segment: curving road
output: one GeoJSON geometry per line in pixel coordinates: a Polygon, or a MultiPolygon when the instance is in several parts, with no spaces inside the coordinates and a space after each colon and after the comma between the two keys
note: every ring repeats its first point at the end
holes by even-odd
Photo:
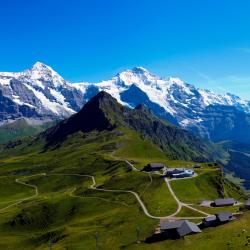
{"type": "MultiPolygon", "coordinates": [[[[95,190],[106,192],[123,193],[128,193],[134,195],[137,200],[139,203],[145,215],[153,219],[177,219],[176,215],[181,211],[182,207],[188,207],[188,208],[205,215],[206,216],[194,217],[182,217],[182,219],[200,219],[210,215],[204,212],[190,206],[189,204],[183,203],[180,201],[172,189],[170,184],[167,178],[164,178],[168,188],[171,194],[175,200],[178,206],[177,210],[172,214],[171,215],[163,216],[155,216],[149,213],[148,209],[147,208],[141,198],[139,194],[133,191],[129,190],[121,190],[105,189],[96,187],[96,182],[95,177],[91,175],[73,174],[51,174],[49,175],[73,176],[86,177],[91,179],[92,181],[92,185],[88,188],[95,190]]],[[[127,161],[126,161],[132,168],[135,171],[140,171],[132,165],[132,164],[127,161]]],[[[150,174],[149,174],[151,182],[152,182],[152,178],[150,174]]],[[[74,196],[79,198],[82,196],[74,196]]],[[[72,191],[71,196],[73,196],[73,192],[72,191]]]]}
{"type": "Polygon", "coordinates": [[[106,192],[121,193],[127,193],[132,194],[136,198],[140,205],[145,215],[153,219],[158,219],[169,218],[175,215],[177,213],[172,214],[172,215],[160,217],[151,215],[148,211],[144,203],[141,199],[138,193],[135,192],[130,190],[122,190],[105,189],[96,187],[96,182],[95,177],[91,175],[73,174],[51,174],[53,175],[70,176],[76,176],[83,177],[87,177],[92,179],[92,183],[90,187],[88,188],[95,190],[106,192]]]}
{"type": "MultiPolygon", "coordinates": [[[[205,215],[205,218],[207,216],[211,216],[211,214],[206,213],[198,209],[194,208],[188,204],[181,202],[176,195],[173,190],[170,184],[170,180],[169,179],[165,177],[164,179],[169,190],[173,197],[176,201],[178,205],[178,208],[175,214],[175,215],[179,213],[182,208],[182,207],[186,207],[197,212],[205,215]]],[[[197,217],[189,217],[189,219],[192,218],[199,218],[197,217]]],[[[203,219],[204,217],[204,216],[202,217],[203,219]]]]}
{"type": "MultiPolygon", "coordinates": [[[[174,216],[176,215],[181,211],[182,207],[186,207],[190,209],[206,216],[211,216],[211,215],[200,210],[192,207],[190,204],[187,204],[180,201],[174,192],[170,184],[170,181],[178,181],[178,179],[169,179],[165,177],[164,179],[166,183],[167,187],[169,190],[172,196],[175,200],[178,206],[176,212],[168,216],[164,217],[159,217],[162,218],[172,218],[170,217],[178,218],[174,216]]],[[[132,170],[137,171],[143,172],[144,173],[149,174],[148,172],[138,170],[134,165],[129,162],[130,161],[125,160],[126,163],[130,166],[131,166],[132,170]]],[[[184,217],[187,219],[197,219],[204,218],[204,216],[202,217],[184,217]]],[[[189,178],[194,178],[198,176],[199,175],[195,175],[191,177],[186,177],[189,178]]],[[[162,174],[156,173],[155,174],[163,176],[162,174]]],[[[150,174],[150,176],[152,181],[152,178],[150,174]]]]}
{"type": "MultiPolygon", "coordinates": [[[[125,193],[132,194],[136,199],[140,205],[145,215],[150,218],[159,220],[160,219],[200,219],[210,215],[202,211],[192,207],[188,204],[181,202],[176,195],[173,190],[168,179],[164,178],[168,189],[178,205],[177,210],[173,214],[165,216],[155,216],[149,213],[147,208],[141,198],[139,194],[131,190],[116,190],[100,188],[96,187],[96,182],[95,177],[91,175],[75,174],[76,173],[63,174],[57,173],[59,174],[49,174],[49,176],[74,176],[89,178],[93,181],[89,188],[95,190],[106,192],[121,193],[125,193]],[[205,215],[204,216],[198,217],[175,217],[181,210],[183,206],[200,213],[205,215]]],[[[40,174],[38,174],[26,177],[21,178],[14,180],[18,183],[32,188],[35,190],[35,194],[26,198],[18,200],[10,205],[0,209],[0,214],[6,210],[11,207],[18,205],[25,201],[35,198],[39,194],[37,185],[28,184],[20,180],[22,180],[38,176],[48,176],[45,172],[40,174]]],[[[99,197],[86,197],[78,196],[73,194],[75,190],[74,188],[69,194],[71,197],[84,198],[95,198],[111,202],[112,204],[112,201],[99,197]]],[[[124,161],[135,171],[140,171],[132,164],[128,160],[124,161]]],[[[152,178],[151,174],[147,173],[149,175],[151,184],[152,182],[152,178]]],[[[118,203],[123,205],[128,204],[120,202],[113,202],[114,203],[118,203]]]]}
{"type": "Polygon", "coordinates": [[[28,184],[22,181],[20,180],[22,180],[33,177],[38,176],[46,176],[45,172],[40,174],[33,175],[26,177],[20,178],[15,180],[15,182],[26,186],[30,187],[35,190],[35,194],[31,196],[21,199],[13,201],[11,202],[15,202],[11,204],[1,209],[0,208],[0,213],[4,212],[6,210],[11,207],[15,206],[23,202],[34,198],[38,196],[38,189],[36,185],[28,184]]]}

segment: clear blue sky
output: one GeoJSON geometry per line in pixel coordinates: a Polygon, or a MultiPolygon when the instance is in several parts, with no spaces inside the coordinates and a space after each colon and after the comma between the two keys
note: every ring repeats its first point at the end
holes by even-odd
{"type": "Polygon", "coordinates": [[[137,66],[144,66],[154,73],[164,76],[178,76],[187,82],[219,92],[232,92],[250,100],[250,1],[212,0],[208,1],[192,0],[91,0],[7,0],[1,2],[0,29],[0,71],[19,71],[29,67],[36,61],[41,61],[51,66],[65,78],[72,81],[98,81],[109,78],[121,70],[137,66]]]}

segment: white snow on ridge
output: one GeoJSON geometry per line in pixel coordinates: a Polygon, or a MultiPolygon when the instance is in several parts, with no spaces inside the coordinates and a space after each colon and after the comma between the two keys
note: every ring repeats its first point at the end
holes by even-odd
{"type": "Polygon", "coordinates": [[[203,99],[205,106],[214,105],[216,104],[223,105],[231,106],[240,105],[248,109],[247,101],[245,101],[236,96],[229,94],[222,95],[216,94],[210,91],[202,89],[198,89],[198,91],[201,95],[203,99]]]}
{"type": "Polygon", "coordinates": [[[191,123],[191,120],[189,119],[183,119],[180,123],[185,127],[191,123]]]}
{"type": "Polygon", "coordinates": [[[19,105],[24,105],[28,106],[32,108],[36,108],[36,107],[28,103],[24,102],[21,101],[19,96],[15,95],[12,95],[13,99],[12,100],[19,105]]]}
{"type": "Polygon", "coordinates": [[[95,85],[100,90],[105,91],[114,97],[120,104],[124,105],[128,105],[128,104],[123,102],[120,97],[120,93],[126,90],[127,88],[120,85],[119,81],[117,81],[113,78],[112,80],[107,81],[103,81],[95,85]]]}
{"type": "Polygon", "coordinates": [[[24,105],[24,103],[20,100],[19,96],[13,95],[13,99],[12,100],[19,105],[24,105]]]}
{"type": "MultiPolygon", "coordinates": [[[[103,90],[109,93],[114,97],[122,104],[124,104],[120,98],[120,93],[128,89],[133,84],[146,93],[150,101],[158,104],[168,112],[173,115],[177,114],[178,112],[170,103],[174,103],[186,108],[199,98],[200,104],[199,106],[204,108],[210,105],[216,105],[214,104],[235,106],[239,105],[246,109],[246,112],[249,109],[247,103],[239,98],[229,94],[225,95],[219,95],[207,90],[199,89],[195,89],[195,87],[187,84],[180,79],[175,77],[161,78],[152,74],[143,67],[137,67],[130,70],[126,70],[118,74],[110,80],[103,81],[98,83],[79,83],[73,84],[74,87],[80,89],[85,93],[88,86],[92,85],[98,87],[99,90],[103,90]],[[181,100],[175,98],[174,92],[179,93],[181,100]],[[194,89],[198,91],[200,97],[194,94],[194,89]]],[[[197,113],[194,109],[192,112],[197,113]]]]}
{"type": "MultiPolygon", "coordinates": [[[[44,111],[44,109],[53,113],[57,116],[64,116],[66,117],[75,112],[64,98],[71,98],[66,94],[74,89],[78,94],[78,98],[82,95],[88,94],[88,88],[93,85],[100,91],[102,90],[107,92],[117,99],[121,104],[130,106],[121,100],[121,93],[127,90],[134,85],[146,94],[151,102],[155,103],[162,107],[167,112],[178,118],[178,120],[184,127],[192,123],[197,123],[201,122],[199,117],[200,111],[210,105],[226,105],[233,106],[250,113],[250,109],[247,102],[236,96],[230,94],[220,95],[204,89],[198,89],[191,85],[187,84],[177,77],[161,78],[151,73],[143,67],[137,67],[121,72],[109,80],[103,81],[96,83],[83,82],[77,83],[70,83],[66,81],[50,67],[42,63],[38,62],[29,69],[22,72],[12,73],[4,72],[0,73],[0,87],[3,87],[6,91],[12,93],[12,100],[19,105],[27,105],[34,108],[32,100],[30,103],[24,103],[21,98],[22,93],[18,96],[13,94],[18,92],[18,88],[13,91],[10,83],[11,79],[15,79],[32,91],[36,97],[40,100],[41,105],[35,108],[44,111]],[[49,100],[46,96],[48,90],[55,99],[54,101],[49,100]],[[9,86],[8,90],[5,86],[9,86]]],[[[20,87],[19,91],[23,91],[20,87]]]]}
{"type": "Polygon", "coordinates": [[[166,94],[168,93],[168,83],[158,77],[153,75],[143,68],[139,67],[131,70],[127,70],[119,74],[110,80],[101,82],[95,85],[99,87],[99,89],[106,91],[116,98],[121,104],[125,104],[120,100],[120,93],[128,89],[133,84],[146,93],[150,101],[157,103],[165,109],[168,113],[174,114],[175,110],[171,108],[166,98],[166,94]]]}
{"type": "Polygon", "coordinates": [[[43,93],[37,90],[36,90],[31,86],[25,83],[26,87],[31,90],[40,101],[43,107],[48,110],[54,112],[52,113],[59,115],[57,116],[61,116],[63,115],[62,113],[64,109],[65,111],[63,112],[68,112],[66,113],[71,114],[75,113],[75,111],[71,109],[66,106],[62,106],[61,104],[54,102],[50,101],[43,93]]]}
{"type": "Polygon", "coordinates": [[[184,128],[189,126],[191,124],[195,124],[200,123],[204,120],[200,118],[196,119],[191,119],[187,118],[182,120],[181,119],[180,123],[184,128]]]}
{"type": "MultiPolygon", "coordinates": [[[[59,88],[65,88],[69,90],[73,90],[72,84],[68,84],[65,80],[50,67],[42,63],[37,62],[29,69],[25,70],[21,72],[4,72],[0,73],[0,86],[9,86],[10,96],[15,103],[19,105],[24,105],[41,110],[45,109],[59,117],[66,117],[72,114],[76,112],[69,107],[69,103],[65,102],[65,98],[61,92],[60,92],[59,88]],[[14,93],[10,82],[13,79],[18,80],[18,82],[22,84],[32,91],[36,97],[40,100],[41,105],[40,107],[36,107],[32,105],[34,103],[27,103],[23,101],[22,102],[21,93],[19,97],[14,93]],[[47,98],[43,92],[49,90],[55,101],[51,101],[47,98]],[[41,89],[41,91],[38,90],[41,89]]],[[[19,91],[23,91],[20,88],[19,91]]]]}
{"type": "Polygon", "coordinates": [[[54,89],[52,89],[50,88],[49,90],[52,96],[55,97],[55,98],[57,101],[58,102],[64,106],[64,107],[68,107],[68,103],[65,102],[65,97],[59,92],[54,89]]]}
{"type": "Polygon", "coordinates": [[[10,83],[11,78],[9,77],[1,77],[0,75],[0,85],[3,85],[8,86],[10,83]]]}
{"type": "Polygon", "coordinates": [[[54,86],[56,88],[65,84],[65,80],[57,73],[50,67],[40,62],[38,62],[34,64],[32,68],[29,69],[22,72],[21,76],[29,79],[32,84],[35,85],[39,86],[39,87],[44,89],[45,87],[46,82],[52,83],[54,86]]]}
{"type": "Polygon", "coordinates": [[[0,72],[0,84],[3,85],[9,85],[9,81],[12,79],[16,79],[22,81],[24,81],[32,85],[37,86],[43,89],[46,88],[44,84],[48,83],[52,83],[54,86],[56,88],[65,84],[66,84],[66,81],[57,73],[50,67],[40,62],[36,62],[30,69],[25,70],[21,72],[0,72]]]}
{"type": "Polygon", "coordinates": [[[169,79],[165,81],[168,81],[171,85],[175,85],[179,86],[182,90],[183,91],[187,94],[190,95],[194,95],[193,93],[190,89],[181,79],[174,77],[169,77],[169,79]]]}
{"type": "Polygon", "coordinates": [[[79,90],[84,94],[86,91],[87,87],[93,85],[93,83],[83,82],[77,82],[79,83],[75,83],[69,84],[74,88],[79,90]]]}

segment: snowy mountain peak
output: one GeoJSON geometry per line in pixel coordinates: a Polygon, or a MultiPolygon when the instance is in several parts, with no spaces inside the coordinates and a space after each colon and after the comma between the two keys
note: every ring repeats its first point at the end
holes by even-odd
{"type": "MultiPolygon", "coordinates": [[[[213,105],[228,105],[237,107],[249,112],[249,104],[236,96],[230,94],[220,95],[207,90],[197,88],[193,85],[186,83],[179,78],[175,77],[163,78],[153,74],[143,67],[136,67],[121,72],[111,79],[94,84],[88,83],[76,84],[74,85],[87,94],[89,86],[93,86],[99,90],[104,90],[114,96],[117,100],[123,104],[127,104],[122,99],[123,93],[130,90],[136,91],[136,88],[143,92],[148,98],[152,102],[160,106],[168,112],[173,115],[177,113],[182,109],[184,109],[187,115],[192,113],[196,117],[200,109],[204,109],[208,106],[213,105]]],[[[128,104],[131,106],[131,100],[128,104]]]]}
{"type": "Polygon", "coordinates": [[[70,85],[56,72],[52,68],[41,62],[37,62],[30,68],[21,72],[13,73],[0,73],[0,103],[1,101],[1,93],[10,103],[5,107],[8,114],[5,119],[10,119],[22,116],[28,117],[32,116],[36,117],[63,118],[67,117],[82,107],[83,101],[83,95],[81,91],[76,89],[70,85]],[[16,107],[11,109],[9,106],[16,107]]]}
{"type": "Polygon", "coordinates": [[[152,74],[146,69],[142,67],[135,67],[131,69],[127,69],[117,74],[116,76],[118,76],[118,77],[122,75],[132,76],[133,75],[139,77],[143,77],[143,76],[147,77],[148,75],[152,75],[153,77],[153,74],[152,74]]]}
{"type": "Polygon", "coordinates": [[[137,74],[142,74],[149,73],[149,71],[143,67],[139,66],[140,67],[137,67],[132,68],[131,72],[132,71],[137,74]]]}
{"type": "Polygon", "coordinates": [[[41,62],[37,62],[29,69],[24,71],[24,73],[28,73],[32,75],[32,76],[34,79],[37,75],[37,79],[39,77],[44,77],[48,76],[52,77],[54,76],[58,76],[60,75],[56,72],[49,66],[41,62]]]}
{"type": "Polygon", "coordinates": [[[38,61],[38,62],[35,63],[31,68],[31,69],[41,71],[39,70],[49,69],[47,70],[52,70],[51,67],[50,67],[47,65],[43,63],[38,61]]]}
{"type": "Polygon", "coordinates": [[[169,82],[179,84],[181,85],[185,83],[179,78],[175,77],[170,77],[168,78],[169,82]]]}
{"type": "Polygon", "coordinates": [[[21,73],[22,78],[26,78],[32,85],[37,86],[44,89],[46,87],[56,88],[65,84],[66,82],[60,75],[49,66],[41,62],[36,62],[31,68],[22,72],[21,73]]]}
{"type": "Polygon", "coordinates": [[[112,79],[114,80],[118,83],[121,83],[127,86],[134,84],[139,86],[146,85],[156,84],[156,83],[159,78],[156,76],[150,73],[149,71],[142,67],[134,67],[134,68],[126,70],[116,75],[117,76],[112,79]]]}
{"type": "Polygon", "coordinates": [[[232,106],[242,111],[250,113],[249,103],[234,95],[230,94],[220,95],[204,89],[199,89],[192,85],[187,83],[176,77],[162,78],[153,74],[143,67],[135,67],[121,72],[109,80],[93,83],[84,82],[71,84],[67,82],[56,72],[52,68],[41,62],[37,62],[31,68],[19,73],[0,73],[0,91],[16,105],[23,106],[36,109],[39,114],[46,114],[54,116],[65,117],[73,113],[81,108],[83,104],[100,91],[106,91],[118,100],[121,104],[135,107],[142,102],[161,116],[166,116],[166,113],[173,117],[184,127],[203,121],[202,115],[209,106],[223,105],[224,106],[232,106]]]}

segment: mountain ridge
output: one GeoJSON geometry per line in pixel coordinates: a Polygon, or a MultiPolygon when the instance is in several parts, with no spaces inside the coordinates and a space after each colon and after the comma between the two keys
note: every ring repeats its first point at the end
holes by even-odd
{"type": "Polygon", "coordinates": [[[87,132],[96,131],[100,132],[105,130],[110,131],[115,129],[124,127],[134,130],[144,137],[150,140],[154,143],[172,159],[180,159],[200,161],[217,161],[220,157],[221,153],[218,147],[195,136],[186,131],[160,119],[153,114],[150,110],[142,104],[133,109],[131,109],[118,103],[118,101],[108,93],[101,91],[88,102],[83,107],[80,111],[69,118],[59,123],[55,126],[47,130],[43,135],[46,139],[48,143],[47,146],[63,142],[68,136],[81,131],[85,133],[87,132]]]}
{"type": "Polygon", "coordinates": [[[85,82],[77,83],[71,83],[65,80],[50,67],[42,63],[38,62],[31,68],[20,73],[0,73],[0,101],[3,105],[0,109],[0,122],[11,121],[21,117],[44,120],[64,119],[81,109],[84,104],[100,91],[106,91],[118,100],[119,103],[133,108],[143,103],[155,113],[159,117],[207,139],[214,141],[235,139],[243,142],[247,142],[250,138],[236,134],[235,138],[233,136],[234,131],[240,131],[243,127],[247,132],[250,128],[250,110],[249,103],[232,94],[219,95],[207,90],[195,88],[195,86],[184,82],[178,78],[162,78],[151,73],[143,67],[136,67],[130,70],[126,70],[119,73],[110,80],[103,81],[98,83],[89,83],[85,82]],[[225,133],[225,137],[218,137],[225,122],[220,116],[221,112],[229,118],[231,126],[227,128],[228,133],[225,133]],[[244,126],[238,124],[238,118],[244,115],[244,126]],[[231,107],[231,112],[228,116],[229,110],[222,107],[231,107]]]}

